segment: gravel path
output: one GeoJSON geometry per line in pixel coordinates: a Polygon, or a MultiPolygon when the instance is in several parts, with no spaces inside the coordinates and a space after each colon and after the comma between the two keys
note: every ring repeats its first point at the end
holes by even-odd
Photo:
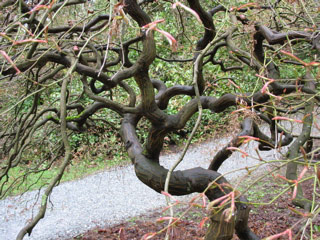
{"type": "MultiPolygon", "coordinates": [[[[164,196],[155,192],[140,182],[135,175],[132,165],[120,169],[116,169],[92,175],[80,180],[63,183],[54,189],[52,193],[45,218],[41,220],[33,230],[31,237],[25,237],[24,239],[42,240],[59,239],[65,239],[76,235],[96,226],[115,224],[125,219],[129,219],[135,216],[146,213],[165,205],[165,201],[164,196]]],[[[19,197],[10,197],[4,200],[0,201],[0,240],[13,240],[19,231],[38,210],[39,202],[39,191],[31,191],[19,197]]],[[[200,166],[207,168],[214,153],[228,142],[231,138],[223,138],[218,140],[212,140],[205,143],[199,144],[190,148],[183,162],[178,168],[185,169],[200,166]]],[[[230,159],[221,167],[220,173],[226,173],[241,168],[257,164],[260,161],[250,158],[243,158],[240,153],[234,153],[230,159]]],[[[162,164],[168,167],[180,156],[177,154],[169,154],[161,157],[162,164]]],[[[254,150],[256,143],[250,143],[243,149],[253,156],[257,156],[254,150]]],[[[229,180],[245,174],[246,170],[234,172],[226,176],[229,180]]],[[[261,152],[261,157],[265,159],[274,159],[274,151],[261,152]]]]}

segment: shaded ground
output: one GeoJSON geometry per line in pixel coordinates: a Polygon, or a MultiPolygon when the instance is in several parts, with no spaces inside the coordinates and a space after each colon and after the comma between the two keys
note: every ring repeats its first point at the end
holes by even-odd
{"type": "MultiPolygon", "coordinates": [[[[283,180],[269,176],[261,182],[257,183],[254,187],[247,191],[248,199],[252,202],[267,203],[272,201],[272,204],[262,205],[253,205],[249,221],[250,228],[258,235],[262,238],[282,232],[291,227],[294,236],[301,236],[301,232],[308,218],[301,215],[308,213],[302,209],[295,207],[291,204],[290,198],[293,196],[288,192],[282,194],[277,200],[271,201],[288,186],[283,180]]],[[[168,212],[161,213],[161,210],[149,214],[130,219],[126,222],[109,227],[96,228],[73,238],[75,240],[129,240],[141,239],[145,234],[160,231],[167,226],[167,222],[158,223],[157,219],[164,216],[169,216],[168,212]]],[[[205,235],[206,227],[200,228],[199,224],[206,215],[205,209],[197,208],[192,208],[182,219],[180,223],[171,230],[171,240],[177,239],[190,240],[202,239],[205,235]]],[[[312,199],[313,193],[313,179],[301,183],[305,190],[305,195],[308,199],[312,199]]],[[[320,217],[318,214],[313,221],[313,239],[320,239],[320,217]]],[[[175,216],[180,215],[187,209],[186,205],[175,210],[175,216]]],[[[164,239],[165,232],[158,234],[150,239],[164,239]]],[[[305,229],[308,235],[310,232],[310,225],[305,229]]],[[[288,236],[284,236],[277,239],[288,239],[288,236]]],[[[319,198],[317,197],[315,203],[319,205],[319,198]]],[[[319,193],[319,188],[317,188],[315,193],[319,193]]],[[[305,239],[311,239],[309,234],[305,239]]],[[[238,239],[235,235],[234,240],[238,239]]],[[[245,190],[240,187],[240,190],[245,190]]]]}

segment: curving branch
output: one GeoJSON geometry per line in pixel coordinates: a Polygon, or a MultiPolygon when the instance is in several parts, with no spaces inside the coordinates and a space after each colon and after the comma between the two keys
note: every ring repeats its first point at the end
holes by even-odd
{"type": "Polygon", "coordinates": [[[273,45],[276,44],[283,44],[285,41],[290,40],[295,40],[302,39],[313,44],[314,47],[319,51],[320,51],[319,35],[314,35],[307,32],[297,31],[290,31],[286,33],[281,33],[274,31],[273,31],[267,27],[262,25],[258,23],[256,23],[255,27],[257,31],[257,33],[262,34],[263,38],[267,40],[269,44],[273,45]]]}
{"type": "Polygon", "coordinates": [[[243,122],[241,126],[242,130],[239,134],[230,141],[229,144],[217,153],[211,162],[208,168],[209,170],[218,171],[223,162],[227,159],[232,155],[233,151],[228,148],[233,147],[237,147],[237,148],[243,144],[244,139],[240,137],[247,136],[254,136],[254,123],[252,119],[250,118],[246,118],[243,122]]]}
{"type": "MultiPolygon", "coordinates": [[[[135,167],[135,171],[138,178],[144,183],[155,191],[160,192],[164,190],[165,180],[168,170],[161,166],[160,166],[158,162],[148,158],[143,154],[143,150],[140,144],[137,136],[135,130],[137,122],[137,118],[133,115],[128,114],[124,116],[120,133],[129,155],[135,167]]],[[[169,193],[175,195],[184,195],[196,192],[205,192],[210,201],[221,197],[230,192],[229,187],[222,187],[229,184],[218,172],[207,170],[199,167],[182,171],[175,171],[172,173],[169,185],[169,193]],[[223,191],[218,187],[206,189],[213,182],[221,186],[223,191]]],[[[247,227],[247,222],[249,210],[248,206],[246,206],[245,202],[237,202],[237,213],[238,219],[235,228],[240,239],[255,240],[260,239],[247,227]]],[[[233,229],[229,227],[226,232],[230,238],[233,234],[233,229]]],[[[216,239],[223,239],[221,236],[216,239]]]]}

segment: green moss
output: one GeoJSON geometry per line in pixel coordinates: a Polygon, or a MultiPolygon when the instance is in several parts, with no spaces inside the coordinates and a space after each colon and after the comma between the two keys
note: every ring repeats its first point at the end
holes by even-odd
{"type": "Polygon", "coordinates": [[[55,121],[59,121],[59,119],[52,116],[53,115],[48,115],[47,118],[48,120],[53,119],[55,121]]]}
{"type": "Polygon", "coordinates": [[[79,114],[75,116],[70,116],[66,117],[66,121],[71,121],[76,120],[80,118],[81,118],[82,114],[83,116],[84,111],[79,114]]]}

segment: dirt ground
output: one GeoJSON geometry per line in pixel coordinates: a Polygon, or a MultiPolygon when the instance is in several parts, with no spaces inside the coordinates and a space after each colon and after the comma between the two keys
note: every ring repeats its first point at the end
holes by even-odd
{"type": "MultiPolygon", "coordinates": [[[[264,205],[252,205],[249,222],[250,227],[261,239],[273,235],[283,232],[290,228],[293,234],[293,239],[299,239],[308,219],[306,216],[313,218],[312,224],[313,239],[320,239],[320,215],[311,216],[308,212],[292,205],[291,202],[292,193],[286,192],[269,204],[264,205]]],[[[157,240],[164,239],[165,231],[158,233],[167,226],[167,221],[161,222],[157,222],[158,219],[169,215],[168,211],[164,212],[159,210],[146,215],[136,217],[116,225],[96,228],[71,239],[75,240],[141,240],[146,234],[157,232],[155,236],[149,239],[157,240]]],[[[192,208],[186,215],[182,217],[180,222],[170,230],[170,240],[192,240],[203,239],[208,224],[204,224],[200,229],[200,221],[206,217],[206,208],[192,208]]],[[[287,187],[286,183],[280,179],[270,176],[262,182],[257,184],[246,194],[251,202],[267,203],[274,199],[283,189],[287,187]]],[[[305,196],[310,199],[320,193],[318,186],[316,189],[316,194],[314,194],[313,179],[301,183],[304,189],[305,196]]],[[[186,205],[182,207],[178,207],[174,210],[176,217],[182,214],[189,206],[186,205]]],[[[306,236],[304,239],[311,239],[310,232],[310,225],[305,228],[306,236]]],[[[286,235],[275,239],[289,239],[288,235],[286,235]]],[[[316,197],[315,203],[319,205],[319,198],[316,197]]],[[[238,239],[235,235],[234,240],[238,239]]],[[[311,177],[313,173],[309,173],[311,177]]]]}

